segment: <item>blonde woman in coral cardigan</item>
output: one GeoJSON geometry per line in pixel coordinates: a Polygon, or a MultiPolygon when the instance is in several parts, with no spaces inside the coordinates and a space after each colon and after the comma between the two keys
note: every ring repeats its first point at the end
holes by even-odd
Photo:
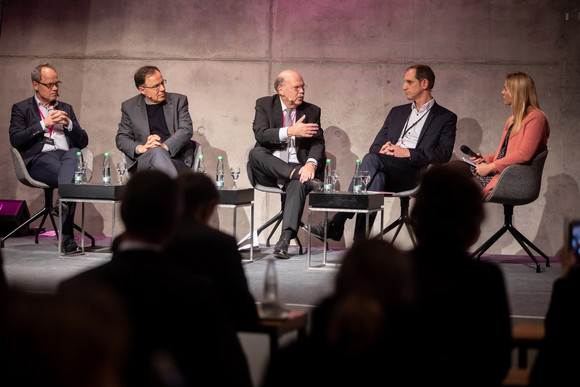
{"type": "Polygon", "coordinates": [[[535,85],[531,77],[523,72],[507,74],[502,93],[505,105],[511,106],[512,115],[507,119],[499,146],[495,153],[471,158],[477,167],[471,167],[472,172],[475,177],[483,186],[482,194],[484,198],[489,194],[497,181],[501,172],[508,166],[512,164],[523,163],[530,161],[537,155],[547,149],[547,140],[550,132],[549,124],[545,115],[539,108],[535,85]]]}

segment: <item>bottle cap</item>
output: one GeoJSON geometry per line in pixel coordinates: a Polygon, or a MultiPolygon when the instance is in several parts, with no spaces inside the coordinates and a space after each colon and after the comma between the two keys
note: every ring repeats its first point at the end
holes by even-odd
{"type": "Polygon", "coordinates": [[[82,154],[79,150],[76,154],[78,155],[82,155],[82,154]]]}
{"type": "Polygon", "coordinates": [[[197,158],[202,159],[205,157],[203,155],[198,155],[200,156],[197,158]]]}
{"type": "Polygon", "coordinates": [[[222,156],[218,156],[218,160],[222,160],[224,158],[222,156]]]}
{"type": "Polygon", "coordinates": [[[326,159],[326,163],[331,163],[331,159],[326,159]]]}
{"type": "Polygon", "coordinates": [[[109,153],[105,152],[107,153],[104,153],[104,156],[109,156],[109,153]]]}
{"type": "Polygon", "coordinates": [[[361,161],[362,160],[358,159],[357,158],[356,163],[361,163],[361,161]]]}

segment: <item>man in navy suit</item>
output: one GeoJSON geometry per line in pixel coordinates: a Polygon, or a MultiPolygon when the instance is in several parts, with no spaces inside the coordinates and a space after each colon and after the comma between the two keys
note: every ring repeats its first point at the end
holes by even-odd
{"type": "MultiPolygon", "coordinates": [[[[423,168],[430,164],[447,162],[451,158],[455,140],[457,115],[437,104],[431,95],[436,75],[429,66],[420,64],[409,67],[405,74],[403,88],[407,99],[413,103],[394,107],[389,113],[383,125],[362,161],[361,169],[370,171],[371,180],[367,187],[368,191],[388,191],[395,192],[409,190],[417,185],[419,174],[423,168]]],[[[328,237],[337,241],[342,238],[346,220],[353,217],[354,213],[337,213],[328,223],[328,237]]],[[[358,215],[355,227],[355,239],[365,236],[364,215],[358,215]]],[[[319,238],[323,237],[323,224],[312,226],[311,232],[319,238]]],[[[376,214],[371,214],[369,218],[371,228],[376,214]]],[[[352,182],[348,190],[352,191],[352,182]]]]}
{"type": "Polygon", "coordinates": [[[288,248],[290,240],[296,236],[306,197],[309,192],[321,188],[324,165],[325,144],[320,122],[321,108],[304,101],[304,81],[300,74],[291,70],[285,70],[278,75],[274,83],[275,95],[261,98],[256,101],[253,128],[256,144],[249,154],[248,175],[253,184],[258,183],[265,186],[280,187],[286,192],[286,198],[283,216],[281,237],[274,249],[274,254],[277,258],[288,259],[288,248]]]}
{"type": "MultiPolygon", "coordinates": [[[[76,153],[88,145],[88,135],[81,127],[77,120],[71,105],[57,100],[61,83],[55,70],[50,64],[42,64],[35,67],[31,73],[32,85],[35,91],[34,96],[13,105],[9,133],[12,146],[19,151],[31,177],[52,187],[57,188],[59,184],[73,183],[76,166],[76,153]]],[[[62,230],[64,252],[68,254],[81,251],[74,240],[73,229],[75,204],[70,203],[64,219],[62,230]]]]}
{"type": "Polygon", "coordinates": [[[166,173],[171,177],[177,177],[178,171],[192,167],[194,150],[191,140],[193,133],[192,121],[188,109],[188,98],[184,95],[166,92],[166,81],[156,66],[142,66],[134,75],[135,84],[140,94],[122,103],[122,115],[116,138],[116,147],[127,156],[127,166],[129,171],[152,169],[156,169],[166,173]]]}

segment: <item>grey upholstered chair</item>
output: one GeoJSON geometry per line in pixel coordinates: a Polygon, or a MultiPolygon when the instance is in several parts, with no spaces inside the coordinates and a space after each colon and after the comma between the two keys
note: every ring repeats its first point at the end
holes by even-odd
{"type": "MultiPolygon", "coordinates": [[[[1,246],[3,249],[5,240],[6,240],[37,219],[42,216],[41,222],[35,233],[35,243],[38,244],[38,238],[47,217],[49,216],[55,233],[58,235],[58,229],[54,218],[53,207],[53,192],[54,188],[32,178],[29,173],[19,151],[11,145],[9,145],[17,179],[23,184],[29,187],[43,189],[45,199],[43,208],[38,212],[1,239],[1,246]]],[[[93,166],[93,153],[87,148],[82,149],[83,158],[87,163],[87,172],[85,176],[88,182],[92,176],[93,166]]],[[[84,233],[91,241],[93,247],[95,244],[95,240],[89,233],[84,233]]],[[[79,226],[75,224],[75,229],[80,230],[79,226]]]]}
{"type": "Polygon", "coordinates": [[[541,181],[543,169],[548,152],[547,150],[535,157],[531,162],[523,164],[514,164],[507,167],[501,174],[496,184],[486,199],[487,202],[502,204],[504,207],[504,225],[490,238],[472,253],[472,257],[476,257],[480,260],[481,255],[490,247],[508,230],[536,264],[536,272],[540,273],[540,264],[529,248],[531,248],[544,258],[546,266],[549,267],[550,263],[549,257],[518,231],[512,223],[514,206],[528,204],[534,201],[538,198],[541,186],[541,181]]]}
{"type": "MultiPolygon", "coordinates": [[[[245,162],[248,178],[254,189],[262,192],[278,194],[280,195],[281,203],[281,208],[279,212],[258,228],[254,233],[258,236],[264,230],[275,223],[273,228],[267,238],[265,246],[270,247],[270,240],[276,230],[279,226],[283,218],[283,216],[286,194],[281,188],[265,186],[254,182],[249,167],[248,169],[249,153],[255,147],[252,145],[246,150],[245,157],[245,162]]],[[[296,240],[299,247],[299,253],[303,255],[303,248],[297,235],[296,240]]],[[[305,226],[301,221],[299,227],[305,226]]],[[[243,241],[238,244],[241,244],[246,241],[243,241]]]]}

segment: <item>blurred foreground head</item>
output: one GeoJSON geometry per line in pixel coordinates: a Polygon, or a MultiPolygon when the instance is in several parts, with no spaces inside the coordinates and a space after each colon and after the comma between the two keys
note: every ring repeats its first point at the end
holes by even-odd
{"type": "Polygon", "coordinates": [[[126,235],[135,238],[156,242],[161,242],[173,231],[181,206],[181,198],[176,181],[164,173],[156,170],[147,170],[138,172],[130,178],[126,186],[121,207],[121,216],[126,228],[126,235]]]}
{"type": "Polygon", "coordinates": [[[480,234],[480,225],[484,218],[484,211],[481,196],[481,188],[472,177],[468,170],[452,164],[443,164],[430,167],[425,173],[421,181],[419,190],[415,198],[415,203],[411,211],[411,217],[417,238],[420,245],[439,246],[447,250],[465,251],[476,242],[480,234]]]}

